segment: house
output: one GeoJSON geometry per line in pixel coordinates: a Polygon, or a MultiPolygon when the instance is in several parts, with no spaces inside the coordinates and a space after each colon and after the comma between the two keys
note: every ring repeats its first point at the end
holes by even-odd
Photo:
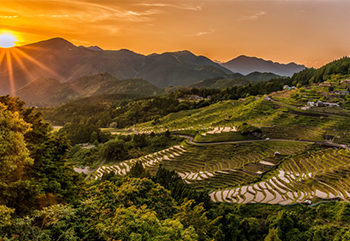
{"type": "Polygon", "coordinates": [[[281,155],[280,152],[277,151],[273,154],[276,156],[280,156],[281,155]]]}
{"type": "Polygon", "coordinates": [[[315,106],[315,102],[310,101],[306,103],[308,104],[306,105],[311,106],[315,106]]]}
{"type": "Polygon", "coordinates": [[[325,102],[323,102],[324,106],[333,107],[339,107],[339,104],[335,103],[325,102]]]}
{"type": "Polygon", "coordinates": [[[349,93],[349,91],[332,91],[329,93],[333,94],[342,95],[348,95],[349,93]]]}
{"type": "Polygon", "coordinates": [[[289,87],[291,86],[285,85],[283,87],[284,90],[287,89],[289,90],[296,89],[298,88],[294,86],[289,87]]]}
{"type": "Polygon", "coordinates": [[[318,107],[323,107],[324,106],[322,101],[317,101],[315,105],[318,107]]]}
{"type": "Polygon", "coordinates": [[[189,98],[189,100],[199,100],[204,98],[202,97],[201,97],[198,95],[191,95],[189,98]]]}
{"type": "Polygon", "coordinates": [[[339,107],[339,104],[335,103],[333,103],[327,102],[317,101],[316,104],[316,106],[321,107],[325,106],[332,107],[339,107]]]}

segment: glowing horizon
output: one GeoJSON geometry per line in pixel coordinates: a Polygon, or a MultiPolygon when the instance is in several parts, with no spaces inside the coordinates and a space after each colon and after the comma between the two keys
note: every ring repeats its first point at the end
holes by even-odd
{"type": "Polygon", "coordinates": [[[12,32],[14,36],[19,37],[16,46],[32,43],[60,36],[76,45],[92,46],[96,45],[106,50],[128,49],[135,52],[146,55],[156,53],[170,52],[188,50],[197,55],[203,55],[215,61],[226,62],[240,55],[252,56],[281,63],[288,63],[293,62],[311,67],[319,67],[333,60],[350,54],[348,23],[350,18],[347,12],[350,7],[350,1],[336,0],[332,1],[312,0],[291,0],[287,1],[275,0],[256,0],[252,1],[234,0],[217,1],[213,0],[162,0],[156,1],[150,0],[108,1],[86,0],[54,0],[50,1],[36,0],[31,1],[18,0],[14,1],[2,1],[0,8],[0,28],[12,32]]]}
{"type": "Polygon", "coordinates": [[[16,46],[16,42],[18,41],[16,37],[10,34],[0,34],[0,47],[5,48],[11,48],[16,46]]]}

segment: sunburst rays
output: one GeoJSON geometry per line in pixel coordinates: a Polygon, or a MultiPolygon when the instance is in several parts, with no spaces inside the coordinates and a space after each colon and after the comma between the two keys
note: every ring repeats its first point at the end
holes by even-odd
{"type": "MultiPolygon", "coordinates": [[[[32,63],[40,69],[47,73],[49,77],[50,76],[59,79],[59,80],[64,78],[56,72],[22,50],[18,47],[11,48],[0,48],[0,62],[1,70],[0,77],[4,78],[8,78],[10,95],[15,97],[15,91],[20,86],[16,86],[15,81],[14,64],[16,64],[18,71],[22,71],[25,75],[24,79],[26,80],[33,81],[35,77],[28,68],[24,60],[26,60],[30,63],[32,63]]],[[[35,50],[42,50],[40,47],[40,49],[32,46],[25,46],[26,49],[35,50]]]]}

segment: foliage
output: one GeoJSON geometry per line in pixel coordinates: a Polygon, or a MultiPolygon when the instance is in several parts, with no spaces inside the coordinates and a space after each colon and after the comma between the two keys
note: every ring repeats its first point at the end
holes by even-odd
{"type": "Polygon", "coordinates": [[[350,74],[350,58],[348,57],[344,57],[342,58],[334,61],[325,65],[318,69],[311,68],[309,69],[304,69],[304,70],[294,74],[292,77],[293,85],[297,85],[299,83],[303,85],[306,85],[310,83],[318,83],[331,79],[333,75],[346,75],[350,74]]]}
{"type": "Polygon", "coordinates": [[[188,200],[186,198],[180,207],[178,207],[178,211],[174,216],[174,218],[179,220],[186,228],[192,226],[193,226],[196,231],[198,235],[199,240],[210,240],[209,237],[210,231],[215,228],[214,226],[220,218],[220,217],[216,218],[215,220],[211,220],[207,218],[205,210],[203,207],[203,203],[198,204],[194,206],[194,200],[188,200]]]}
{"type": "Polygon", "coordinates": [[[65,138],[61,136],[55,137],[50,134],[50,125],[42,121],[40,112],[35,114],[33,108],[24,109],[25,103],[17,98],[12,98],[8,96],[1,96],[0,101],[1,136],[0,139],[1,151],[5,152],[0,154],[2,159],[1,164],[4,169],[6,165],[6,171],[2,174],[0,198],[0,203],[15,209],[16,215],[22,215],[30,212],[34,209],[59,202],[67,201],[72,202],[79,193],[77,185],[80,181],[79,176],[72,171],[66,164],[66,154],[69,146],[65,138]]]}
{"type": "Polygon", "coordinates": [[[145,170],[141,162],[142,161],[137,161],[133,167],[130,170],[128,174],[129,175],[132,177],[139,178],[151,178],[150,172],[145,170]]]}
{"type": "Polygon", "coordinates": [[[167,189],[171,191],[172,197],[179,203],[183,203],[187,199],[195,200],[195,204],[203,203],[204,209],[209,210],[211,206],[211,202],[207,192],[205,191],[201,192],[197,192],[189,187],[191,186],[184,183],[179,175],[174,171],[170,171],[161,166],[160,166],[156,174],[152,179],[154,182],[158,183],[167,189]]]}
{"type": "Polygon", "coordinates": [[[104,219],[95,226],[99,231],[101,238],[105,240],[117,239],[134,241],[132,240],[159,240],[163,241],[168,240],[197,240],[197,236],[192,227],[192,225],[185,230],[182,224],[177,220],[165,219],[167,220],[159,220],[155,212],[150,210],[145,206],[138,208],[134,206],[127,207],[129,208],[122,207],[118,207],[114,213],[112,218],[104,219]]]}
{"type": "Polygon", "coordinates": [[[101,160],[105,158],[109,163],[114,162],[120,162],[126,160],[143,156],[165,149],[169,147],[177,144],[183,140],[182,138],[175,136],[153,135],[155,136],[149,135],[142,134],[138,135],[131,135],[125,136],[121,135],[115,138],[110,140],[102,145],[96,146],[92,148],[79,148],[79,146],[73,148],[70,155],[73,161],[76,165],[80,165],[93,167],[98,164],[101,160]]]}
{"type": "Polygon", "coordinates": [[[104,133],[100,131],[100,129],[93,125],[89,124],[79,124],[74,123],[70,124],[67,124],[57,132],[60,134],[65,132],[72,145],[74,145],[82,143],[92,143],[96,140],[99,142],[106,139],[104,136],[105,135],[104,133]]]}

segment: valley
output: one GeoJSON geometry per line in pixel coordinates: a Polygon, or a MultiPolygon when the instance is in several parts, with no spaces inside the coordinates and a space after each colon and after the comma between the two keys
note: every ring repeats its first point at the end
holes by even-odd
{"type": "MultiPolygon", "coordinates": [[[[41,232],[52,237],[71,237],[92,240],[110,240],[106,237],[121,237],[120,233],[108,236],[102,227],[114,230],[118,226],[127,236],[135,229],[128,227],[135,222],[142,222],[146,227],[136,230],[138,234],[155,227],[151,237],[159,237],[158,227],[168,227],[163,233],[169,237],[175,232],[179,240],[269,240],[270,235],[286,240],[316,240],[320,232],[331,240],[343,240],[350,231],[349,221],[350,183],[350,58],[344,57],[317,69],[304,69],[288,78],[271,73],[253,72],[245,75],[226,71],[216,65],[206,66],[209,60],[185,51],[138,57],[147,59],[142,66],[149,70],[147,63],[151,59],[158,68],[163,60],[171,64],[154,71],[163,71],[177,79],[186,74],[192,81],[184,80],[185,86],[168,86],[169,82],[162,77],[164,88],[141,78],[116,77],[114,70],[92,72],[82,76],[72,76],[65,80],[52,76],[36,79],[14,92],[22,97],[0,96],[2,139],[4,161],[0,165],[4,192],[0,192],[0,218],[10,221],[0,225],[0,233],[8,237],[20,231],[30,237],[42,237],[41,232]],[[170,71],[174,58],[181,68],[170,71]],[[58,222],[46,223],[47,217],[58,222]],[[152,223],[143,220],[153,218],[152,223]]],[[[80,58],[82,53],[93,56],[98,56],[84,51],[93,51],[117,57],[100,49],[76,48],[65,41],[57,39],[39,44],[58,44],[64,49],[70,47],[80,58]]],[[[137,66],[136,54],[123,50],[120,64],[129,56],[137,66]]],[[[90,68],[90,62],[82,68],[90,68]]]]}

